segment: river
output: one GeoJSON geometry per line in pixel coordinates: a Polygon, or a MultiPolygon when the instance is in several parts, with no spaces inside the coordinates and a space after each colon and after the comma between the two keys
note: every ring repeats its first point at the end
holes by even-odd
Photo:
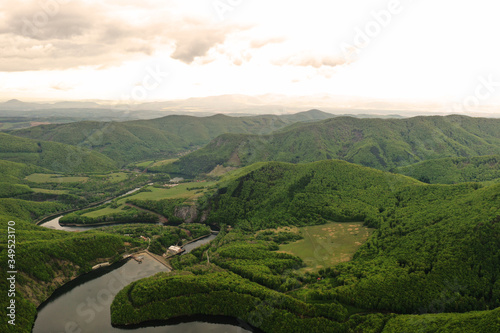
{"type": "MultiPolygon", "coordinates": [[[[233,318],[217,316],[195,316],[155,323],[151,325],[131,328],[117,328],[111,326],[110,311],[110,305],[117,292],[130,283],[139,279],[151,276],[159,272],[165,272],[170,270],[146,254],[141,264],[133,260],[124,261],[110,266],[101,268],[79,277],[56,290],[53,295],[38,308],[38,312],[33,329],[34,333],[72,332],[71,333],[97,332],[101,333],[118,332],[150,333],[157,332],[182,333],[202,333],[206,332],[223,333],[233,333],[254,332],[255,330],[233,318]]],[[[71,232],[87,230],[103,226],[73,227],[59,225],[59,219],[63,216],[59,216],[42,224],[43,227],[71,232]]],[[[215,238],[215,233],[184,246],[185,254],[200,246],[209,242],[215,238]]],[[[128,192],[122,196],[135,192],[138,188],[128,192]]]]}
{"type": "Polygon", "coordinates": [[[156,332],[183,333],[192,332],[236,333],[253,332],[250,328],[243,328],[244,324],[239,322],[235,319],[223,317],[203,317],[199,316],[183,318],[164,322],[158,322],[150,326],[141,326],[133,328],[117,328],[111,326],[110,311],[110,305],[117,292],[130,283],[139,279],[153,275],[159,272],[170,271],[166,267],[145,254],[142,264],[132,260],[119,263],[93,271],[74,280],[60,288],[45,302],[39,307],[37,317],[33,329],[33,333],[76,332],[97,332],[101,333],[116,332],[151,333],[156,332]]]}
{"type": "MultiPolygon", "coordinates": [[[[60,215],[46,222],[44,222],[38,225],[52,229],[54,229],[66,231],[82,231],[89,230],[95,228],[102,227],[102,225],[100,226],[89,226],[81,227],[61,226],[59,223],[60,218],[61,218],[65,215],[60,215]]],[[[106,201],[99,205],[103,205],[109,203],[113,200],[117,198],[123,197],[127,195],[131,194],[141,189],[141,187],[139,187],[131,190],[127,192],[112,199],[110,199],[106,201]]]]}

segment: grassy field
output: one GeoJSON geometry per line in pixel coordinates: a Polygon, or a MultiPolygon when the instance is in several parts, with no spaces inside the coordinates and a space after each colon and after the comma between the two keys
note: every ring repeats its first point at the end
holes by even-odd
{"type": "Polygon", "coordinates": [[[102,209],[83,214],[83,216],[94,217],[102,216],[111,214],[116,213],[118,213],[122,211],[122,208],[126,205],[122,205],[117,208],[106,207],[102,209]]]}
{"type": "Polygon", "coordinates": [[[316,271],[322,268],[330,267],[342,262],[349,261],[362,243],[370,236],[374,229],[364,227],[362,222],[346,223],[335,223],[298,228],[297,229],[304,238],[296,242],[283,245],[280,246],[280,251],[296,255],[303,259],[307,267],[303,270],[316,271]]]}
{"type": "Polygon", "coordinates": [[[201,195],[200,189],[190,190],[187,188],[200,187],[209,187],[215,184],[215,182],[204,182],[200,183],[196,182],[189,182],[187,183],[182,183],[174,187],[169,188],[167,187],[164,188],[146,187],[152,191],[150,192],[141,192],[133,195],[129,197],[118,200],[118,203],[123,203],[129,199],[146,200],[151,200],[174,199],[181,198],[188,199],[192,200],[201,195]]]}
{"type": "Polygon", "coordinates": [[[54,190],[46,189],[36,188],[32,188],[33,191],[37,193],[57,194],[65,194],[69,192],[66,190],[54,190]]]}
{"type": "Polygon", "coordinates": [[[153,163],[155,162],[153,161],[145,161],[143,162],[142,162],[134,164],[134,165],[138,167],[142,167],[144,168],[149,166],[153,163]]]}
{"type": "Polygon", "coordinates": [[[173,158],[175,159],[168,159],[155,162],[152,166],[160,166],[169,164],[174,162],[178,160],[178,158],[173,158]]]}
{"type": "Polygon", "coordinates": [[[36,173],[28,176],[25,179],[32,182],[41,183],[66,183],[83,182],[88,180],[88,177],[64,177],[57,174],[42,174],[36,173]]]}
{"type": "Polygon", "coordinates": [[[175,159],[168,159],[157,161],[156,162],[151,160],[133,164],[137,167],[141,167],[144,168],[148,167],[159,166],[169,164],[174,162],[178,160],[178,158],[173,158],[175,159]]]}
{"type": "Polygon", "coordinates": [[[101,178],[106,181],[113,183],[116,183],[124,181],[128,178],[128,174],[124,172],[118,172],[114,173],[95,176],[96,177],[101,178]]]}
{"type": "Polygon", "coordinates": [[[152,191],[150,192],[141,192],[117,200],[119,207],[115,208],[106,207],[102,209],[94,211],[85,214],[83,216],[96,217],[120,212],[125,205],[127,200],[151,200],[174,199],[180,198],[182,199],[186,199],[187,202],[195,199],[203,194],[203,190],[198,189],[188,190],[188,188],[199,187],[209,187],[215,184],[215,182],[190,182],[188,183],[183,183],[171,188],[157,188],[150,186],[145,187],[152,191]]]}

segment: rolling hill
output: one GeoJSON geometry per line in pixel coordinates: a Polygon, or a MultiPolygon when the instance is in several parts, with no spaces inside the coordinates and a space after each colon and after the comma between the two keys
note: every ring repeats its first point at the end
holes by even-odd
{"type": "Polygon", "coordinates": [[[315,110],[280,116],[269,115],[245,117],[232,117],[219,114],[208,117],[180,116],[174,115],[152,120],[139,120],[123,122],[93,122],[89,121],[64,124],[43,125],[14,131],[10,134],[37,140],[45,140],[86,147],[101,153],[123,165],[131,162],[159,158],[166,158],[204,145],[219,135],[227,133],[266,134],[296,122],[320,120],[334,117],[334,115],[315,110]]]}
{"type": "Polygon", "coordinates": [[[218,165],[231,166],[243,166],[262,161],[279,161],[295,163],[316,161],[327,159],[339,159],[383,170],[390,170],[422,161],[447,157],[467,157],[500,154],[500,119],[476,118],[455,116],[445,116],[417,117],[405,119],[363,119],[348,117],[339,117],[311,123],[298,123],[266,135],[224,134],[216,138],[203,148],[183,157],[178,161],[161,169],[170,173],[190,177],[209,172],[218,165]]]}
{"type": "MultiPolygon", "coordinates": [[[[4,133],[0,133],[0,159],[9,161],[34,165],[58,172],[66,172],[70,173],[79,172],[104,172],[116,169],[116,165],[113,160],[99,153],[83,148],[55,142],[33,140],[26,138],[22,138],[4,133]]],[[[9,167],[12,169],[13,165],[9,167]]]]}
{"type": "Polygon", "coordinates": [[[396,168],[394,172],[406,175],[417,179],[427,183],[436,184],[453,184],[463,182],[480,182],[491,181],[496,179],[500,179],[500,156],[490,156],[468,157],[438,159],[421,162],[404,167],[396,168]]]}
{"type": "MultiPolygon", "coordinates": [[[[352,261],[336,265],[329,273],[322,273],[328,280],[310,287],[315,289],[317,299],[329,299],[367,309],[400,313],[431,312],[460,312],[491,309],[500,306],[500,211],[498,207],[500,184],[483,187],[479,184],[435,185],[424,184],[412,178],[333,160],[299,164],[276,162],[261,163],[241,172],[236,178],[228,179],[212,200],[212,210],[208,220],[250,231],[293,225],[297,226],[323,223],[327,221],[347,222],[360,220],[377,229],[367,242],[358,250],[352,261]]],[[[333,252],[337,251],[335,244],[323,243],[323,247],[333,252]]]]}

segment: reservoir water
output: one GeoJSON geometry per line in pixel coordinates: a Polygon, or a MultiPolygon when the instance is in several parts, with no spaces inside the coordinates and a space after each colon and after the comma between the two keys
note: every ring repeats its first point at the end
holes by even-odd
{"type": "Polygon", "coordinates": [[[115,295],[128,284],[139,279],[153,275],[159,272],[167,272],[167,268],[146,254],[141,264],[133,260],[119,263],[93,271],[74,280],[60,288],[45,302],[39,307],[37,317],[33,329],[33,333],[78,332],[105,333],[110,332],[151,333],[156,332],[181,333],[202,333],[206,332],[223,333],[235,333],[252,332],[252,329],[232,318],[221,317],[199,316],[183,318],[170,321],[153,323],[147,326],[142,326],[131,328],[119,328],[111,326],[110,305],[115,295]]]}
{"type": "MultiPolygon", "coordinates": [[[[168,272],[169,269],[148,255],[144,255],[142,263],[132,260],[125,261],[101,268],[79,277],[56,290],[53,295],[38,308],[38,312],[33,329],[33,333],[106,333],[110,332],[151,333],[163,332],[174,333],[203,333],[207,332],[220,333],[230,333],[261,332],[233,318],[218,316],[196,316],[181,318],[134,327],[120,328],[111,326],[110,306],[116,294],[127,285],[142,278],[148,277],[160,272],[168,272]]],[[[62,215],[40,225],[48,228],[66,231],[83,231],[103,226],[78,227],[60,226],[59,221],[62,215]]],[[[185,254],[200,246],[209,242],[215,238],[215,233],[206,237],[185,245],[185,254]]],[[[140,189],[138,188],[123,195],[130,194],[140,189]]]]}

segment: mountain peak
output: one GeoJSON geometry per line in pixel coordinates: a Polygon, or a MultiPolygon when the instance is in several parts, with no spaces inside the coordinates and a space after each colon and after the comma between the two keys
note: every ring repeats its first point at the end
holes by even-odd
{"type": "Polygon", "coordinates": [[[6,100],[5,104],[16,104],[23,103],[23,102],[17,99],[12,99],[7,101],[6,100]]]}

